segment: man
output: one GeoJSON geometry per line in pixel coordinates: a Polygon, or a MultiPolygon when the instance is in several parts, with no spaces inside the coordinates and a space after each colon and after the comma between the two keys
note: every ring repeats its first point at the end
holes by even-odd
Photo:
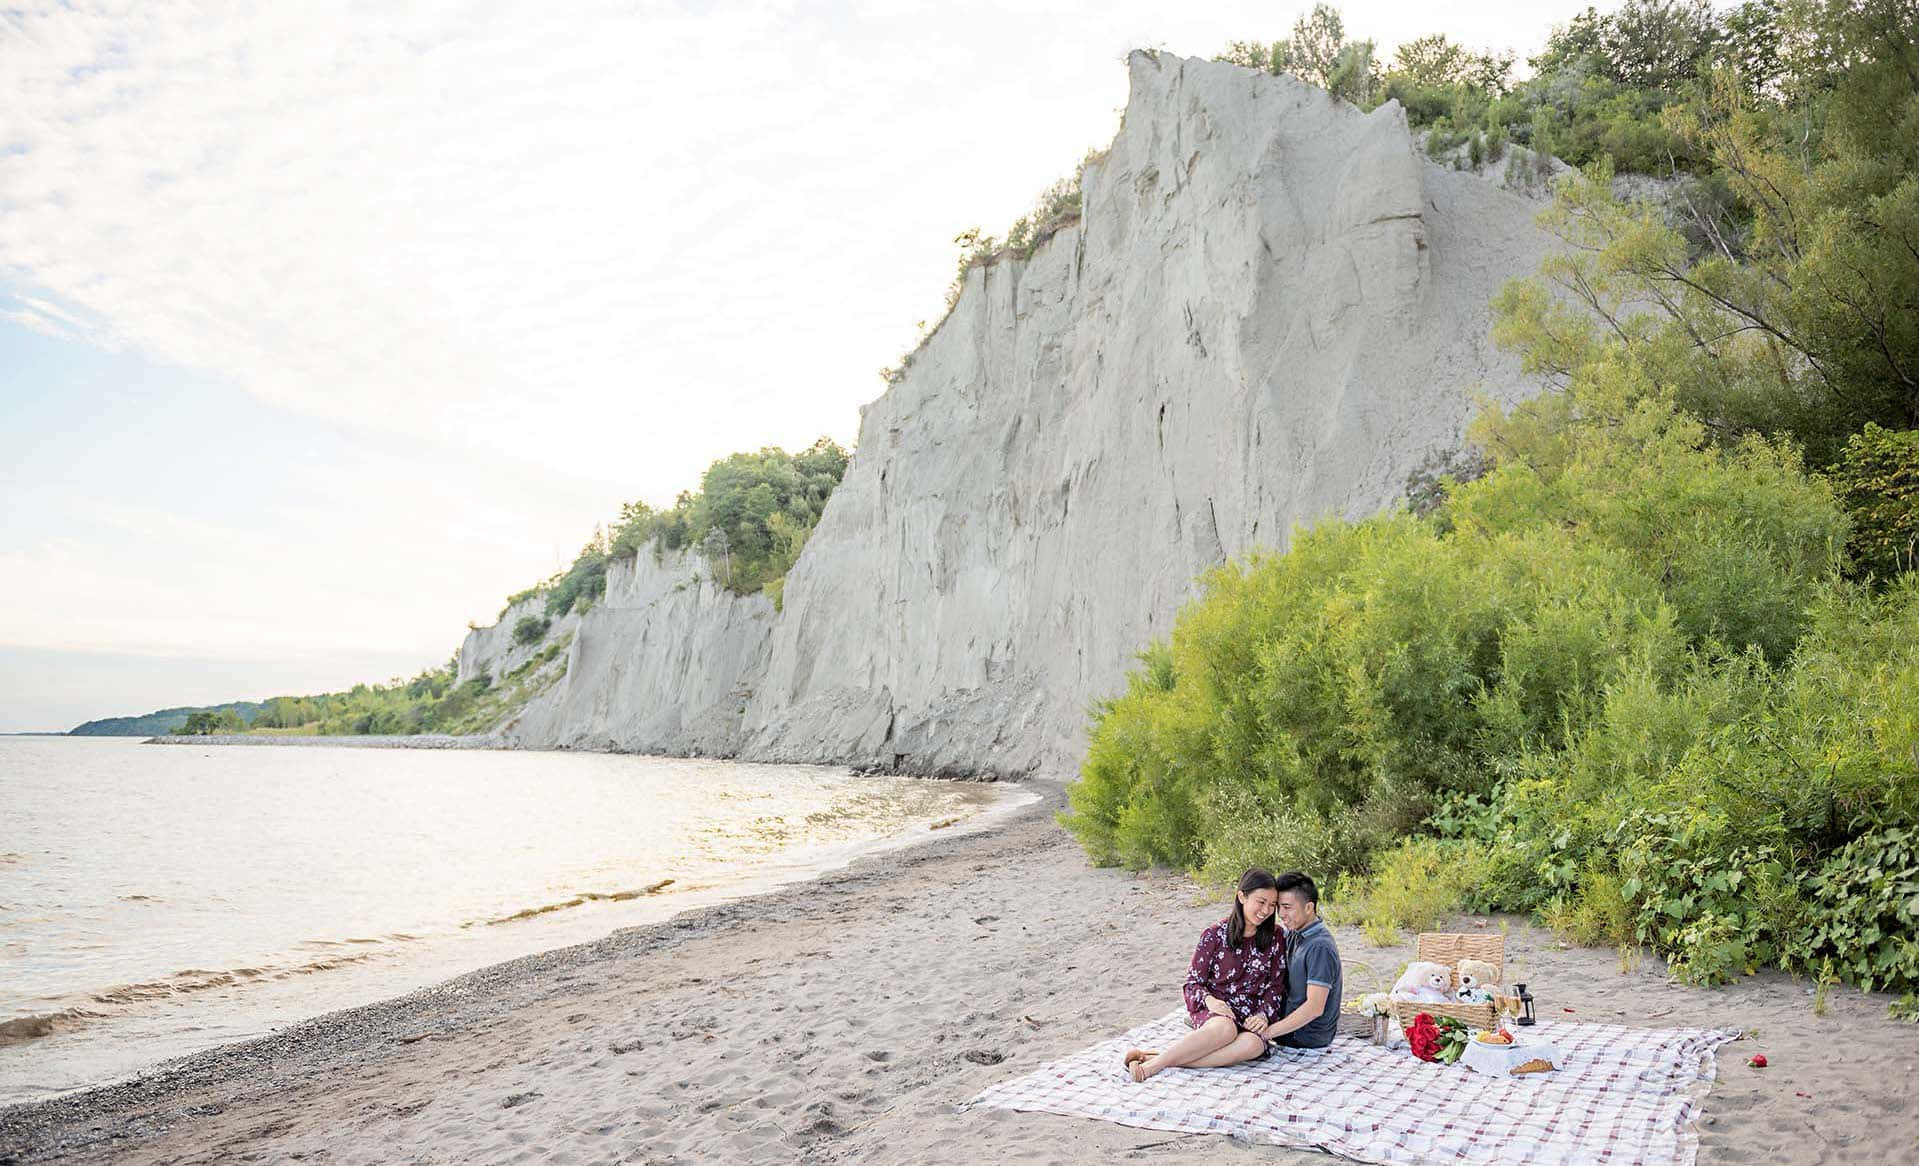
{"type": "Polygon", "coordinates": [[[1317,912],[1318,894],[1313,879],[1295,870],[1279,876],[1275,883],[1278,893],[1277,916],[1287,932],[1287,982],[1282,1018],[1265,1029],[1266,1038],[1281,1046],[1306,1049],[1322,1049],[1330,1045],[1336,1033],[1342,996],[1343,977],[1341,963],[1333,936],[1317,912]]]}

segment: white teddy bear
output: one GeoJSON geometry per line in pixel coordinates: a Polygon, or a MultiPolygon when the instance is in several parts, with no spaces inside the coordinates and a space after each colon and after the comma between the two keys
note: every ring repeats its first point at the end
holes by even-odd
{"type": "Polygon", "coordinates": [[[1409,964],[1392,989],[1391,995],[1394,999],[1433,1003],[1448,1003],[1451,980],[1451,970],[1443,964],[1423,961],[1416,961],[1409,964]]]}

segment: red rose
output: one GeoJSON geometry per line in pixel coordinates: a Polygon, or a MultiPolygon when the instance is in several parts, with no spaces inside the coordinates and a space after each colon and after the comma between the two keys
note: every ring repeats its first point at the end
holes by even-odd
{"type": "Polygon", "coordinates": [[[1440,1048],[1441,1036],[1436,1023],[1431,1015],[1423,1012],[1416,1015],[1412,1025],[1406,1032],[1411,1050],[1416,1058],[1430,1062],[1436,1059],[1440,1048]]]}

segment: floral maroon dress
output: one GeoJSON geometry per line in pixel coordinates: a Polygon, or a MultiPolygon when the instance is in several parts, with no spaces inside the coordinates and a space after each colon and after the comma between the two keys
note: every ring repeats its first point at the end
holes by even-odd
{"type": "Polygon", "coordinates": [[[1283,933],[1276,934],[1270,950],[1261,951],[1254,940],[1244,939],[1237,945],[1230,941],[1228,920],[1223,920],[1201,933],[1183,989],[1191,1025],[1198,1028],[1210,1015],[1204,1000],[1210,994],[1232,1007],[1235,1021],[1242,1025],[1251,1015],[1264,1015],[1269,1021],[1278,1019],[1284,998],[1286,963],[1283,933]]]}

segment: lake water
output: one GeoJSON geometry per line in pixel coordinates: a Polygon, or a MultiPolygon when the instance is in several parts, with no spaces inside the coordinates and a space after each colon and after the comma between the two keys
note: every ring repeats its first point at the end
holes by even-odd
{"type": "Polygon", "coordinates": [[[1027,796],[1012,788],[853,775],[848,769],[572,753],[287,747],[148,746],[128,739],[0,738],[0,1105],[127,1077],[163,1059],[265,1033],[295,1020],[392,996],[486,965],[810,877],[878,849],[906,844],[1027,796]]]}

